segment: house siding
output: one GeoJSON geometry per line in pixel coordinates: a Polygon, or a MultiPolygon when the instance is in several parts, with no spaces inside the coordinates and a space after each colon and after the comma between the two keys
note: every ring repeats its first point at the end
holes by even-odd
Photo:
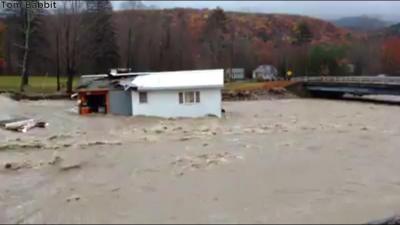
{"type": "Polygon", "coordinates": [[[202,117],[211,114],[221,118],[221,89],[217,88],[210,89],[201,89],[179,90],[156,90],[147,92],[148,103],[139,103],[139,95],[137,91],[132,91],[132,115],[158,116],[159,117],[202,117]],[[186,104],[179,104],[179,92],[183,92],[186,91],[200,91],[200,103],[186,104]]]}
{"type": "Polygon", "coordinates": [[[109,92],[110,106],[110,110],[108,111],[112,114],[119,115],[125,115],[127,116],[132,115],[132,106],[131,95],[129,91],[118,90],[114,90],[109,92]]]}

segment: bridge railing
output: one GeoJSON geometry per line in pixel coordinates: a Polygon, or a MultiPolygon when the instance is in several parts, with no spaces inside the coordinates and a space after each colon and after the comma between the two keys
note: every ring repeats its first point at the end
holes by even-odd
{"type": "Polygon", "coordinates": [[[346,83],[365,83],[384,84],[400,84],[400,77],[385,77],[363,76],[329,76],[309,77],[305,76],[307,77],[297,77],[293,78],[294,81],[311,82],[325,82],[346,83]]]}

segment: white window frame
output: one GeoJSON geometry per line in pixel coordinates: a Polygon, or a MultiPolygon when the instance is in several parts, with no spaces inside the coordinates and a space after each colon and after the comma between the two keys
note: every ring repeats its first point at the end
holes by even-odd
{"type": "Polygon", "coordinates": [[[138,92],[139,104],[147,104],[148,102],[148,93],[146,92],[138,92]],[[144,94],[146,96],[145,99],[147,101],[143,102],[141,100],[141,94],[144,94]]]}
{"type": "Polygon", "coordinates": [[[201,96],[200,91],[183,91],[178,93],[178,103],[181,104],[188,105],[199,104],[201,101],[201,96]],[[188,99],[186,98],[192,98],[190,97],[186,97],[190,94],[192,94],[193,102],[191,101],[187,101],[188,99]]]}

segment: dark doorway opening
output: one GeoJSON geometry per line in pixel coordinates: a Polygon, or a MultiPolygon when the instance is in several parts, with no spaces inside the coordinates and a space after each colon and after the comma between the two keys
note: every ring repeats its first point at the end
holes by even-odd
{"type": "Polygon", "coordinates": [[[104,94],[100,94],[96,95],[88,95],[87,98],[87,107],[89,107],[91,113],[105,113],[107,112],[106,95],[104,94]]]}

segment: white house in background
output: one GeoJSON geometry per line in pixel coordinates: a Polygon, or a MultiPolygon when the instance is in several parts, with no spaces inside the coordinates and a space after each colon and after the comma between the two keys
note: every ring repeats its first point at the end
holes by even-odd
{"type": "Polygon", "coordinates": [[[254,70],[252,75],[253,79],[264,80],[270,81],[278,79],[277,78],[278,72],[276,68],[272,65],[260,65],[254,70]]]}
{"type": "Polygon", "coordinates": [[[244,68],[228,68],[226,69],[225,70],[225,78],[227,81],[232,80],[244,80],[245,78],[245,72],[244,68]]]}
{"type": "Polygon", "coordinates": [[[221,91],[224,85],[224,69],[217,69],[215,70],[176,71],[172,72],[155,72],[143,74],[135,77],[122,80],[118,83],[127,91],[130,91],[131,111],[131,115],[139,115],[165,117],[200,117],[210,115],[221,117],[222,103],[221,91]]]}

